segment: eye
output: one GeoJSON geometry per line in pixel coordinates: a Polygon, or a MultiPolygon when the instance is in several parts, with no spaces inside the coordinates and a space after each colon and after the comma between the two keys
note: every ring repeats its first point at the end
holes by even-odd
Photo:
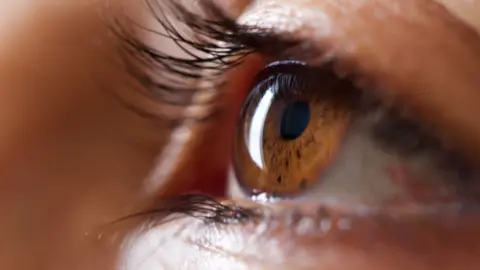
{"type": "Polygon", "coordinates": [[[341,79],[326,67],[312,67],[296,61],[283,61],[270,64],[259,73],[240,113],[234,144],[233,166],[235,174],[234,183],[244,196],[283,199],[333,200],[344,202],[379,203],[409,201],[420,203],[449,202],[465,199],[465,185],[473,185],[473,179],[478,179],[478,170],[463,159],[461,155],[446,146],[424,125],[412,117],[402,113],[399,107],[387,106],[374,97],[359,89],[347,78],[341,79]]]}
{"type": "Polygon", "coordinates": [[[245,185],[255,192],[265,192],[281,196],[291,196],[311,187],[331,163],[339,147],[348,127],[351,116],[347,102],[348,95],[353,96],[352,86],[347,82],[325,79],[322,85],[317,83],[316,76],[326,74],[316,74],[300,63],[283,64],[275,63],[260,74],[258,81],[248,99],[242,113],[237,135],[235,148],[238,171],[242,172],[245,185]],[[342,94],[339,89],[349,93],[342,94]]]}

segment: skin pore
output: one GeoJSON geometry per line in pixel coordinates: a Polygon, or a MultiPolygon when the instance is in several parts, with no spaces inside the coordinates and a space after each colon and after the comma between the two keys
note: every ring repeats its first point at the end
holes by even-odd
{"type": "MultiPolygon", "coordinates": [[[[0,162],[0,268],[17,270],[34,269],[323,269],[476,269],[480,255],[479,212],[430,215],[419,213],[400,215],[364,216],[348,209],[327,207],[324,213],[333,223],[323,223],[328,230],[309,230],[308,219],[292,222],[293,208],[308,217],[320,209],[314,203],[284,202],[269,205],[273,218],[242,225],[206,225],[200,220],[185,217],[138,233],[135,221],[111,224],[120,218],[142,210],[165,196],[186,189],[203,189],[223,178],[229,165],[236,118],[253,76],[264,66],[266,60],[260,55],[251,55],[238,67],[230,71],[221,101],[227,109],[211,121],[184,124],[190,133],[182,133],[182,125],[173,127],[164,117],[185,113],[186,109],[159,104],[146,99],[131,90],[132,81],[118,63],[118,38],[109,34],[106,23],[111,16],[129,16],[149,26],[152,20],[141,1],[64,1],[57,3],[51,0],[5,1],[0,3],[2,45],[0,49],[0,162]],[[154,120],[135,113],[118,100],[118,95],[163,118],[154,120]],[[344,233],[339,229],[346,219],[351,228],[344,233]],[[160,161],[172,159],[169,166],[160,161]]],[[[480,155],[479,99],[480,41],[480,1],[390,0],[286,0],[249,2],[232,0],[221,4],[243,23],[270,26],[323,48],[338,57],[346,69],[360,72],[385,95],[410,104],[414,112],[431,123],[450,141],[474,159],[480,155]]],[[[152,34],[151,38],[164,52],[179,50],[170,41],[152,34]]],[[[257,204],[245,199],[237,199],[238,204],[250,206],[257,204]]],[[[203,83],[193,80],[192,85],[203,83]]]]}

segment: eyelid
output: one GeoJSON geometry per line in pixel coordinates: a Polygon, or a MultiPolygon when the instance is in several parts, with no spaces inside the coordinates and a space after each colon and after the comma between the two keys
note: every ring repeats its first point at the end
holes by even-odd
{"type": "MultiPolygon", "coordinates": [[[[313,213],[308,210],[290,209],[289,206],[263,209],[269,213],[266,218],[228,225],[210,222],[187,215],[180,214],[164,222],[149,222],[124,242],[123,251],[127,253],[122,264],[128,269],[174,269],[180,265],[195,265],[199,260],[206,269],[222,269],[227,266],[231,269],[318,269],[326,268],[331,269],[332,258],[336,260],[334,265],[340,265],[340,269],[357,269],[356,266],[363,265],[362,269],[385,269],[385,265],[389,265],[389,269],[441,269],[441,265],[451,265],[451,255],[465,250],[465,243],[476,243],[479,237],[477,232],[478,216],[467,213],[444,213],[440,215],[392,215],[388,214],[372,215],[345,214],[331,209],[322,209],[313,213]],[[435,258],[435,263],[432,268],[431,258],[435,258]],[[412,260],[402,260],[404,255],[412,260]],[[416,267],[412,267],[408,262],[414,262],[416,267]],[[416,247],[422,247],[420,253],[416,247]],[[167,249],[171,252],[162,252],[167,249]]],[[[472,251],[460,261],[460,269],[475,269],[476,264],[469,264],[474,261],[477,250],[472,246],[472,251]]],[[[245,202],[238,201],[239,206],[245,202]]]]}
{"type": "Polygon", "coordinates": [[[480,109],[477,105],[480,95],[476,88],[480,83],[478,72],[480,68],[480,39],[476,31],[450,14],[446,9],[432,1],[419,0],[396,1],[394,5],[377,1],[357,1],[353,6],[352,1],[343,0],[339,1],[317,1],[306,4],[302,2],[274,1],[257,1],[255,5],[240,17],[239,21],[261,28],[266,28],[280,35],[291,36],[301,41],[303,50],[296,50],[291,56],[315,65],[317,61],[324,61],[333,55],[338,62],[337,68],[356,74],[360,84],[364,85],[397,102],[407,103],[415,113],[432,123],[447,139],[452,140],[472,155],[480,156],[480,123],[473,117],[480,114],[480,109]],[[320,58],[307,54],[312,50],[317,52],[324,51],[320,58]]]}

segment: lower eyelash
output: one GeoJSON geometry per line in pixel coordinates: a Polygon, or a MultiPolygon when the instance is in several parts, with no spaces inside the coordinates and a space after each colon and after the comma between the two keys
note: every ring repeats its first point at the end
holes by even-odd
{"type": "Polygon", "coordinates": [[[255,206],[242,206],[229,202],[221,202],[209,196],[201,195],[181,195],[161,200],[160,206],[125,217],[115,221],[117,223],[137,218],[143,221],[147,221],[146,228],[150,228],[165,225],[178,219],[189,217],[202,221],[205,226],[232,226],[241,225],[248,231],[264,235],[275,232],[277,228],[289,229],[281,233],[290,236],[300,236],[316,235],[320,232],[324,234],[346,232],[353,228],[354,222],[357,218],[383,217],[390,218],[414,216],[440,216],[445,215],[449,216],[470,211],[477,211],[479,209],[459,203],[423,205],[420,209],[408,207],[386,208],[358,205],[353,208],[339,205],[318,204],[299,207],[295,204],[285,205],[268,205],[249,203],[255,206]]]}
{"type": "Polygon", "coordinates": [[[240,206],[221,202],[210,196],[194,194],[188,194],[186,195],[181,195],[168,198],[163,198],[157,206],[135,214],[127,216],[115,221],[115,223],[135,218],[143,218],[152,217],[155,224],[162,224],[173,220],[182,216],[190,216],[201,220],[207,223],[228,224],[245,223],[254,219],[262,218],[262,212],[257,208],[242,207],[240,206]]]}

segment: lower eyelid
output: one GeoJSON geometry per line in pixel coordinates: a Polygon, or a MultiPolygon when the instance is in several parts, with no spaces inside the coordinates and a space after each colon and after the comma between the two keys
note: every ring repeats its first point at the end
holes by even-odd
{"type": "MultiPolygon", "coordinates": [[[[201,220],[186,216],[139,231],[126,240],[124,247],[126,261],[122,262],[127,270],[166,269],[185,267],[200,261],[205,269],[225,268],[234,269],[267,269],[264,267],[277,267],[274,269],[295,269],[300,266],[317,269],[323,265],[327,268],[330,262],[344,269],[361,262],[366,269],[386,269],[379,266],[388,263],[390,270],[397,265],[403,269],[412,263],[421,269],[438,269],[432,266],[430,258],[438,257],[434,264],[438,266],[448,263],[448,259],[465,248],[464,243],[472,241],[472,237],[476,237],[478,216],[470,213],[453,211],[430,215],[405,214],[347,215],[327,209],[316,207],[314,212],[292,208],[291,211],[282,207],[277,217],[270,206],[270,216],[244,223],[226,224],[206,223],[201,220]],[[391,263],[398,260],[399,264],[391,263]],[[332,258],[339,259],[332,262],[332,258]]],[[[473,269],[470,263],[474,258],[470,255],[462,259],[462,269],[473,269]]]]}

